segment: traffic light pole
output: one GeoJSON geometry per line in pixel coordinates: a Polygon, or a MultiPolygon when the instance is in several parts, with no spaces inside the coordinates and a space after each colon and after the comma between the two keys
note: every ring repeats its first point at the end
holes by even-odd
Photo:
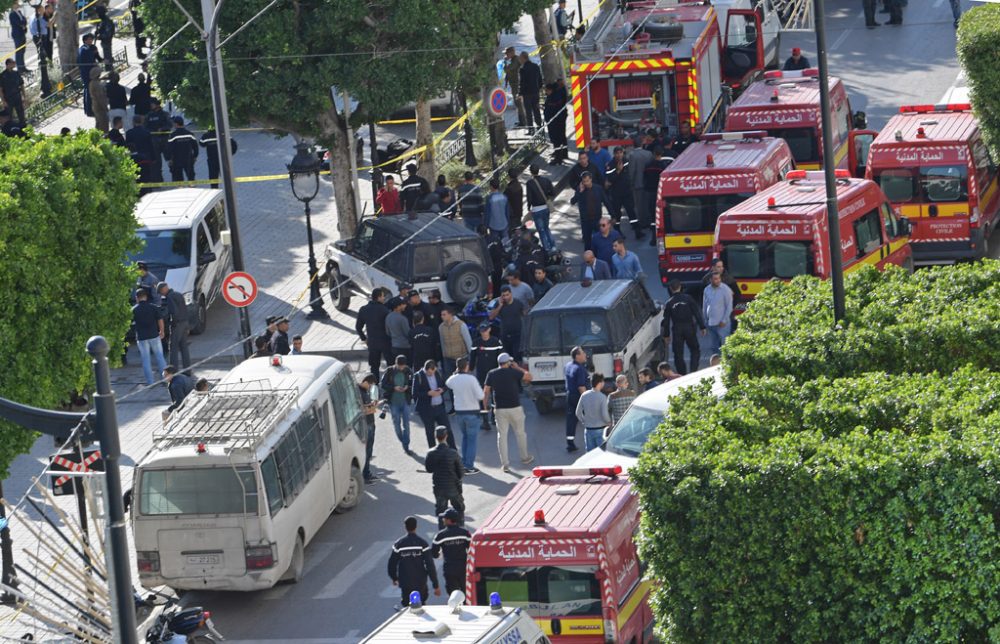
{"type": "Polygon", "coordinates": [[[825,30],[824,0],[814,0],[814,24],[816,41],[819,79],[824,171],[827,215],[828,214],[832,289],[833,293],[833,305],[835,325],[843,322],[846,312],[843,268],[837,195],[833,141],[832,139],[833,127],[831,113],[825,30]]]}

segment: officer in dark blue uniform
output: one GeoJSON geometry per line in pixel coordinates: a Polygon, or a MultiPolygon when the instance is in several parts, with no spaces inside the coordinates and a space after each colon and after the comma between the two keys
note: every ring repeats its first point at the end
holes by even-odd
{"type": "Polygon", "coordinates": [[[409,515],[403,523],[407,534],[394,542],[388,564],[388,573],[394,584],[399,587],[401,592],[401,607],[409,606],[409,593],[419,591],[422,602],[426,603],[428,596],[427,579],[430,578],[436,597],[441,595],[436,569],[430,553],[430,546],[423,538],[416,534],[417,518],[409,515]]]}
{"type": "Polygon", "coordinates": [[[457,524],[462,519],[460,514],[455,508],[449,508],[439,516],[444,520],[445,527],[434,536],[431,553],[436,560],[443,553],[443,569],[446,591],[449,595],[456,590],[465,591],[467,554],[471,540],[471,533],[465,528],[457,524]]]}

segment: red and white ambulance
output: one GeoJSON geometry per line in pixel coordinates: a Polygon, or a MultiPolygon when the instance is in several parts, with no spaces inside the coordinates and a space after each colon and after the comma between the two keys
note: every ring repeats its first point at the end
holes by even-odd
{"type": "Polygon", "coordinates": [[[878,183],[892,204],[912,222],[911,240],[915,263],[945,263],[988,256],[989,237],[1000,219],[1000,194],[997,169],[983,140],[979,124],[969,104],[905,106],[891,119],[872,144],[866,176],[878,183]]]}
{"type": "Polygon", "coordinates": [[[687,285],[699,282],[710,266],[716,221],[721,213],[763,189],[781,180],[794,165],[790,149],[784,140],[767,136],[766,131],[705,134],[682,153],[662,172],[659,183],[656,216],[656,232],[659,250],[659,272],[663,284],[674,278],[687,285]]]}
{"type": "MultiPolygon", "coordinates": [[[[823,159],[822,124],[820,113],[820,89],[817,69],[811,68],[806,70],[765,72],[763,79],[751,84],[726,111],[725,131],[766,130],[768,135],[785,139],[789,145],[798,169],[817,170],[822,167],[823,159]]],[[[865,120],[862,115],[852,114],[848,94],[840,78],[829,77],[829,87],[833,130],[834,164],[836,168],[848,170],[853,176],[863,176],[868,147],[878,132],[855,128],[865,120]]]]}
{"type": "Polygon", "coordinates": [[[603,644],[613,642],[636,644],[652,641],[652,614],[647,602],[652,584],[644,579],[634,540],[639,524],[639,501],[620,465],[595,468],[535,468],[533,476],[520,480],[473,536],[467,560],[467,596],[473,605],[488,605],[490,593],[499,592],[505,606],[522,607],[538,622],[544,632],[554,643],[603,644]]]}
{"type": "MultiPolygon", "coordinates": [[[[831,253],[823,171],[792,170],[785,179],[720,215],[715,232],[715,253],[724,260],[728,271],[738,283],[743,299],[740,309],[759,292],[767,281],[774,279],[788,280],[799,275],[812,275],[826,279],[831,273],[831,253]]],[[[879,186],[869,180],[851,178],[846,170],[837,170],[837,197],[840,234],[841,257],[845,273],[869,264],[882,268],[891,263],[912,270],[913,262],[909,239],[909,221],[896,215],[879,186]]]]}

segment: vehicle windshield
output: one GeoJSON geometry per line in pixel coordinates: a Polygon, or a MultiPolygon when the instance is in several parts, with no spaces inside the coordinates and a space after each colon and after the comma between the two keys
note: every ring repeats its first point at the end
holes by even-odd
{"type": "Polygon", "coordinates": [[[142,250],[129,258],[134,262],[139,261],[146,261],[152,271],[154,266],[169,269],[181,268],[190,266],[191,254],[191,229],[176,229],[172,230],[137,230],[138,237],[144,242],[142,250]]]}
{"type": "Polygon", "coordinates": [[[965,165],[952,165],[948,166],[929,166],[914,168],[904,168],[884,169],[876,172],[874,177],[891,203],[924,203],[928,204],[941,203],[964,202],[968,200],[968,171],[965,165]]]}
{"type": "Polygon", "coordinates": [[[786,140],[796,163],[802,163],[819,162],[818,136],[817,129],[810,127],[802,128],[784,128],[768,130],[768,135],[786,140]]]}
{"type": "Polygon", "coordinates": [[[527,349],[530,353],[556,351],[567,354],[573,347],[578,345],[586,349],[597,351],[611,350],[611,336],[605,311],[573,311],[561,313],[553,311],[531,314],[527,349]]]}
{"type": "Polygon", "coordinates": [[[638,457],[649,436],[664,419],[664,412],[636,406],[633,403],[614,427],[605,444],[605,450],[610,453],[631,457],[638,457]]]}
{"type": "Polygon", "coordinates": [[[253,469],[245,466],[235,468],[228,466],[184,468],[164,470],[143,470],[139,481],[138,504],[140,514],[149,516],[191,514],[203,515],[234,514],[256,515],[258,511],[257,488],[253,469]]]}
{"type": "Polygon", "coordinates": [[[781,242],[747,242],[723,243],[723,258],[730,274],[737,279],[769,279],[773,277],[789,279],[799,275],[810,274],[812,267],[809,242],[803,241],[781,242]]]}
{"type": "Polygon", "coordinates": [[[488,605],[491,592],[499,592],[505,606],[523,607],[533,618],[547,617],[598,616],[602,614],[600,583],[596,577],[597,566],[538,566],[534,567],[478,568],[479,578],[476,585],[477,604],[488,605]]]}
{"type": "Polygon", "coordinates": [[[690,196],[672,196],[666,197],[664,224],[666,233],[710,232],[714,231],[717,219],[720,214],[740,203],[752,195],[751,193],[690,196]]]}

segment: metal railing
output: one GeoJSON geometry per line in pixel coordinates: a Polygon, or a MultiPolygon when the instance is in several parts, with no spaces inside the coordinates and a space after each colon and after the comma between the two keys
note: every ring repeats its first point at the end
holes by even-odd
{"type": "MultiPolygon", "coordinates": [[[[69,82],[65,81],[62,88],[51,93],[47,96],[27,106],[25,117],[28,123],[37,126],[75,103],[83,95],[83,83],[79,76],[78,68],[74,66],[68,74],[69,82]]],[[[113,55],[112,66],[115,71],[123,71],[129,67],[129,61],[127,49],[123,47],[113,55]]]]}

